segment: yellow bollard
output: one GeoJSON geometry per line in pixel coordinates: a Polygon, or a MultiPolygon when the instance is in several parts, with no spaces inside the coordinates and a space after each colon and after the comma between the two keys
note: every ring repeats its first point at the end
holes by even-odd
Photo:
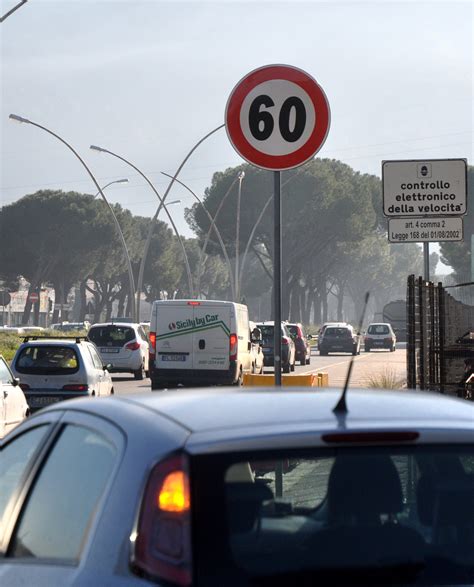
{"type": "MultiPolygon", "coordinates": [[[[307,387],[322,387],[328,385],[328,373],[310,373],[312,374],[298,375],[282,375],[282,386],[307,387]]],[[[250,387],[262,386],[265,387],[272,387],[274,384],[274,375],[272,374],[259,375],[255,374],[243,374],[243,385],[250,387]]]]}

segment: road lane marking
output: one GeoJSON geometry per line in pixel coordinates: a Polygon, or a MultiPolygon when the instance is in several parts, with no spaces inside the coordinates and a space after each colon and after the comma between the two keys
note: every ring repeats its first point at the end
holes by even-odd
{"type": "MultiPolygon", "coordinates": [[[[341,362],[333,363],[328,365],[324,365],[319,368],[314,369],[309,371],[306,371],[302,373],[300,372],[296,374],[300,375],[303,375],[315,373],[319,371],[323,371],[326,369],[337,366],[341,365],[348,364],[348,361],[339,361],[341,362]]],[[[366,359],[370,357],[369,353],[368,355],[358,356],[354,358],[354,361],[366,359]]]]}

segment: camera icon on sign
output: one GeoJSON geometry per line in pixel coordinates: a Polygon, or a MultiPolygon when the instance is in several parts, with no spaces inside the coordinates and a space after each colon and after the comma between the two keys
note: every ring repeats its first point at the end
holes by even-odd
{"type": "Polygon", "coordinates": [[[429,163],[421,163],[417,165],[417,176],[420,178],[431,178],[432,173],[431,164],[429,163]]]}

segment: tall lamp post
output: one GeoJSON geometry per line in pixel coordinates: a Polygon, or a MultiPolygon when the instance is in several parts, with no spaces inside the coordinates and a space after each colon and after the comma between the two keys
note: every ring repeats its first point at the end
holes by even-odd
{"type": "Polygon", "coordinates": [[[234,280],[235,286],[235,300],[238,304],[240,301],[240,293],[239,270],[239,252],[240,230],[241,193],[242,189],[242,182],[245,175],[245,171],[241,171],[238,176],[239,182],[237,202],[237,216],[236,229],[235,252],[235,276],[234,280]]]}
{"type": "MultiPolygon", "coordinates": [[[[210,221],[212,227],[213,226],[224,256],[228,267],[229,275],[229,280],[232,285],[232,267],[228,256],[227,251],[220,232],[214,222],[213,218],[202,201],[192,189],[183,182],[175,178],[175,181],[181,185],[190,192],[202,207],[210,221]]],[[[201,249],[200,258],[200,265],[202,265],[203,259],[205,253],[201,249]]],[[[171,175],[164,172],[160,172],[164,175],[172,179],[171,175]]],[[[200,272],[198,275],[198,288],[200,285],[200,272]]],[[[196,293],[199,297],[199,289],[197,289],[196,293]]]]}
{"type": "Polygon", "coordinates": [[[23,117],[10,113],[9,118],[15,121],[32,125],[43,130],[57,139],[67,147],[77,158],[82,164],[91,178],[102,198],[106,204],[114,220],[121,241],[127,264],[129,283],[130,295],[132,302],[130,305],[132,321],[133,319],[135,322],[135,305],[133,301],[135,298],[135,286],[132,267],[127,247],[124,236],[112,207],[109,203],[91,170],[73,147],[64,139],[49,129],[37,123],[23,117]]]}
{"type": "MultiPolygon", "coordinates": [[[[162,199],[161,198],[150,180],[137,168],[129,162],[115,154],[105,150],[103,150],[117,157],[132,166],[147,182],[160,200],[160,204],[152,220],[147,241],[151,241],[151,237],[155,227],[157,217],[162,205],[165,201],[173,185],[181,170],[194,151],[209,137],[219,130],[225,127],[225,124],[221,124],[201,138],[190,150],[180,164],[168,186],[162,199]]],[[[193,293],[192,278],[184,245],[182,246],[186,264],[186,269],[188,273],[188,278],[190,289],[191,298],[193,293]]],[[[142,257],[140,269],[143,273],[142,267],[145,265],[148,251],[142,257]]],[[[137,289],[137,296],[141,296],[141,291],[142,283],[139,282],[139,286],[137,289]]],[[[174,225],[171,216],[169,216],[170,222],[174,225]]],[[[95,147],[95,149],[101,151],[102,149],[95,147]]],[[[181,243],[183,241],[178,237],[181,243]]],[[[179,233],[175,230],[178,236],[179,233]]]]}
{"type": "MultiPolygon", "coordinates": [[[[204,256],[207,246],[212,230],[216,225],[217,219],[220,212],[223,206],[233,187],[239,178],[238,174],[231,183],[229,187],[224,195],[221,200],[212,220],[211,224],[206,235],[202,250],[204,256]]],[[[230,274],[231,278],[232,299],[236,302],[236,295],[235,297],[236,290],[236,286],[231,270],[230,274]]]]}
{"type": "MultiPolygon", "coordinates": [[[[107,149],[91,144],[90,149],[103,153],[109,154],[117,158],[130,166],[145,180],[157,197],[160,203],[151,222],[151,226],[147,238],[140,266],[137,290],[137,306],[140,306],[140,298],[142,290],[143,282],[144,267],[157,218],[160,211],[164,204],[165,198],[160,196],[156,188],[149,178],[138,167],[128,160],[121,156],[107,149]]],[[[164,208],[180,244],[182,250],[186,268],[188,280],[188,287],[190,291],[190,296],[193,297],[193,288],[192,275],[187,254],[185,248],[184,243],[179,233],[171,215],[165,206],[164,208]]]]}

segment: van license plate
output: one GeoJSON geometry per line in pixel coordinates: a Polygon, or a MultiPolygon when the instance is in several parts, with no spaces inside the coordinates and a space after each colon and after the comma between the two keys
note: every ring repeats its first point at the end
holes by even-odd
{"type": "Polygon", "coordinates": [[[165,361],[185,361],[186,359],[186,355],[174,354],[170,354],[172,355],[162,355],[162,360],[165,361]]]}
{"type": "Polygon", "coordinates": [[[120,349],[116,348],[102,348],[100,349],[102,353],[118,353],[120,349]]]}

